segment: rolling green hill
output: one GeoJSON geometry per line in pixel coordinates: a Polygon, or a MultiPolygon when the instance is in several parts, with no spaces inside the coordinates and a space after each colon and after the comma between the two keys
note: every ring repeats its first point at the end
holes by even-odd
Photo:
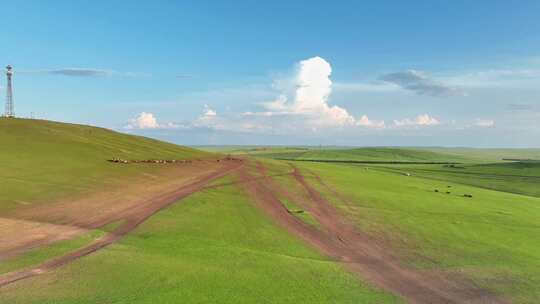
{"type": "Polygon", "coordinates": [[[454,156],[463,157],[477,161],[486,162],[499,162],[505,159],[529,159],[540,160],[540,149],[536,148],[523,149],[515,148],[486,148],[482,149],[478,148],[445,148],[432,147],[428,148],[417,148],[420,150],[430,151],[454,156]]]}
{"type": "MultiPolygon", "coordinates": [[[[540,295],[535,287],[540,283],[538,224],[540,193],[537,188],[540,171],[539,164],[534,162],[502,162],[499,158],[534,158],[534,150],[502,150],[492,151],[459,149],[395,148],[316,149],[307,147],[235,147],[227,147],[227,153],[249,154],[242,171],[230,173],[197,192],[156,213],[124,237],[111,245],[49,272],[5,286],[0,291],[0,303],[94,303],[98,302],[131,303],[176,302],[264,303],[401,303],[402,299],[373,285],[349,272],[339,263],[297,238],[260,208],[260,202],[246,189],[266,173],[287,190],[275,196],[291,214],[315,229],[324,227],[310,210],[302,210],[302,197],[309,194],[291,171],[294,166],[306,177],[306,181],[361,230],[388,247],[406,266],[421,271],[443,273],[472,281],[474,285],[518,303],[535,303],[540,295]],[[293,162],[287,160],[313,160],[321,162],[293,162]],[[446,162],[461,163],[457,165],[441,164],[446,162]]],[[[45,203],[67,195],[102,191],[109,185],[132,181],[135,177],[156,173],[164,167],[149,164],[125,165],[108,163],[106,159],[187,159],[211,157],[215,154],[94,127],[25,119],[0,119],[0,181],[0,215],[10,214],[10,210],[23,205],[45,203]]],[[[1,261],[0,274],[38,264],[86,245],[111,232],[118,223],[112,222],[73,238],[49,244],[1,261]]],[[[173,176],[172,180],[194,178],[187,172],[173,176]]],[[[7,216],[4,220],[18,220],[7,216]]]]}
{"type": "Polygon", "coordinates": [[[540,149],[527,149],[507,148],[503,149],[469,148],[423,147],[337,147],[291,146],[200,146],[199,148],[206,151],[236,154],[241,154],[286,160],[303,160],[337,162],[405,162],[409,163],[448,162],[473,163],[482,163],[503,162],[508,159],[517,160],[535,160],[540,162],[540,149]]]}
{"type": "Polygon", "coordinates": [[[105,160],[116,157],[124,159],[186,159],[208,157],[210,153],[138,136],[127,135],[102,128],[40,120],[16,119],[0,118],[0,178],[2,182],[0,189],[0,211],[12,208],[22,204],[27,204],[36,200],[45,201],[69,194],[89,191],[96,187],[120,181],[145,171],[156,170],[148,166],[113,166],[105,160]]]}
{"type": "Polygon", "coordinates": [[[406,148],[391,148],[381,147],[379,148],[369,148],[335,149],[322,150],[318,149],[278,150],[265,153],[259,153],[256,155],[278,159],[301,160],[321,161],[344,162],[435,162],[467,162],[471,160],[468,157],[460,155],[454,155],[441,152],[436,152],[425,150],[406,148]]]}
{"type": "MultiPolygon", "coordinates": [[[[205,302],[226,303],[298,303],[302,302],[317,303],[401,303],[398,298],[360,281],[332,259],[318,252],[277,224],[256,206],[239,185],[237,176],[224,176],[214,184],[158,212],[118,242],[42,275],[1,287],[0,303],[165,303],[201,303],[205,302]]],[[[0,137],[6,148],[0,152],[0,161],[10,165],[0,167],[0,179],[6,182],[0,188],[0,215],[9,214],[9,210],[29,201],[37,205],[60,196],[74,193],[101,191],[106,184],[119,182],[157,170],[162,166],[148,164],[126,165],[109,163],[105,160],[115,157],[126,159],[146,159],[151,158],[184,159],[210,157],[214,154],[98,128],[33,120],[1,119],[0,124],[0,137]]],[[[80,248],[110,232],[114,223],[93,229],[78,237],[49,244],[0,261],[0,274],[36,265],[80,248]]]]}

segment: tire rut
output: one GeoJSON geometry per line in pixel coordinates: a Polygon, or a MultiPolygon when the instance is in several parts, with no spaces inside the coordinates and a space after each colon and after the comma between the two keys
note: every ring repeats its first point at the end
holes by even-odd
{"type": "MultiPolygon", "coordinates": [[[[341,263],[348,269],[374,285],[388,291],[401,296],[410,303],[507,303],[506,301],[485,290],[479,288],[465,278],[451,279],[446,274],[418,270],[405,266],[399,259],[392,255],[389,246],[381,240],[361,232],[356,226],[350,223],[313,187],[306,180],[298,168],[293,166],[291,175],[296,183],[307,193],[308,199],[302,198],[288,190],[275,181],[267,174],[266,169],[262,163],[258,162],[258,173],[265,178],[257,178],[244,167],[239,173],[245,190],[261,208],[285,228],[323,253],[341,263]],[[320,229],[307,224],[288,212],[279,199],[280,195],[293,200],[310,213],[320,224],[320,229]]],[[[320,181],[319,176],[314,177],[320,181]]]]}
{"type": "Polygon", "coordinates": [[[53,270],[80,258],[100,250],[116,242],[133,230],[146,220],[159,211],[196,192],[204,188],[206,184],[235,170],[243,166],[243,162],[230,162],[221,168],[191,183],[169,192],[165,193],[154,198],[147,203],[110,218],[108,222],[98,223],[104,225],[119,220],[123,220],[123,223],[113,231],[98,239],[86,246],[57,258],[50,259],[36,266],[0,275],[0,288],[18,281],[39,275],[53,270]]]}

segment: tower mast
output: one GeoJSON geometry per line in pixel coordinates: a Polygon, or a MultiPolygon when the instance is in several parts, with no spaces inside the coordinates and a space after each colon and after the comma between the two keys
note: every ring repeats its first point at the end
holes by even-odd
{"type": "Polygon", "coordinates": [[[5,117],[14,117],[14,106],[13,102],[12,81],[12,77],[13,73],[11,64],[6,67],[7,84],[6,93],[5,115],[5,117]]]}

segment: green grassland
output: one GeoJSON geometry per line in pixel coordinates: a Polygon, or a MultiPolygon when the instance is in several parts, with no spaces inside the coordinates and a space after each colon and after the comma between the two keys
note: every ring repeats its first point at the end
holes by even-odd
{"type": "Polygon", "coordinates": [[[431,179],[451,181],[452,182],[513,193],[526,195],[540,197],[540,163],[530,162],[506,162],[504,163],[493,163],[475,164],[457,165],[453,166],[443,165],[387,165],[371,166],[371,168],[385,171],[406,173],[431,179]]]}
{"type": "MultiPolygon", "coordinates": [[[[68,195],[95,191],[157,169],[149,165],[126,166],[110,164],[105,160],[114,157],[126,159],[168,158],[173,159],[210,157],[215,152],[252,155],[265,162],[268,174],[285,187],[292,184],[289,161],[299,167],[309,183],[313,185],[364,231],[384,238],[395,252],[414,267],[431,270],[444,270],[457,276],[471,278],[476,284],[519,303],[535,303],[540,296],[540,176],[540,164],[533,162],[504,162],[501,158],[538,159],[538,150],[441,148],[374,148],[318,149],[306,147],[229,147],[203,152],[141,137],[127,135],[99,128],[25,119],[0,119],[0,180],[0,213],[24,205],[42,203],[68,195]],[[320,184],[314,173],[341,195],[336,195],[320,184]]],[[[246,196],[232,175],[211,183],[213,187],[197,193],[157,213],[119,242],[48,273],[3,287],[0,291],[0,303],[226,303],[400,303],[398,298],[370,287],[332,261],[316,252],[275,224],[246,196]]],[[[32,265],[82,246],[114,228],[118,222],[70,240],[62,241],[1,262],[0,273],[32,265]]],[[[287,208],[303,221],[316,226],[317,222],[292,201],[279,197],[287,208]]],[[[250,172],[257,176],[259,168],[251,165],[250,172]]],[[[290,191],[301,191],[289,186],[290,191]]]]}
{"type": "Polygon", "coordinates": [[[525,159],[540,160],[540,149],[483,149],[465,148],[413,147],[409,148],[399,147],[363,147],[359,148],[339,147],[281,146],[210,146],[201,148],[210,151],[218,151],[223,153],[242,154],[248,154],[254,156],[286,160],[303,160],[320,161],[349,162],[441,162],[476,163],[484,163],[501,162],[505,159],[525,159]]]}
{"type": "Polygon", "coordinates": [[[0,297],[0,303],[238,303],[400,303],[397,298],[364,285],[340,266],[317,253],[278,227],[249,201],[241,190],[228,177],[221,180],[225,186],[209,189],[195,194],[155,215],[120,242],[45,275],[14,283],[3,288],[0,297]]]}
{"type": "Polygon", "coordinates": [[[504,159],[527,159],[540,160],[540,149],[515,149],[505,148],[507,149],[500,148],[498,149],[494,148],[490,149],[468,148],[441,148],[433,147],[431,148],[417,148],[420,150],[424,150],[451,155],[473,159],[478,162],[498,162],[504,159]]]}
{"type": "Polygon", "coordinates": [[[91,242],[105,234],[102,230],[93,230],[72,239],[59,241],[47,246],[28,251],[20,255],[5,259],[2,259],[0,265],[0,274],[2,274],[18,270],[37,265],[49,259],[60,256],[77,249],[91,242]]]}
{"type": "MultiPolygon", "coordinates": [[[[321,255],[276,225],[253,204],[230,176],[211,183],[215,187],[196,194],[155,215],[118,243],[48,273],[3,287],[0,293],[0,303],[178,303],[224,302],[233,303],[326,303],[336,301],[342,303],[400,303],[396,297],[368,287],[336,263],[321,255]]],[[[34,120],[0,119],[0,139],[7,145],[0,153],[0,160],[7,165],[0,168],[0,177],[6,181],[0,189],[0,212],[18,207],[20,202],[36,204],[73,194],[97,191],[108,184],[128,180],[133,177],[157,169],[149,165],[126,166],[108,163],[106,159],[116,157],[126,159],[171,158],[201,158],[216,155],[140,137],[130,136],[99,128],[34,120]]],[[[93,240],[112,230],[117,222],[69,240],[61,241],[1,261],[0,274],[31,266],[89,244],[93,240]]],[[[277,161],[272,163],[270,174],[280,173],[286,165],[277,161]]],[[[299,217],[308,222],[312,220],[307,213],[298,213],[299,217]]],[[[299,208],[293,203],[284,201],[293,212],[299,208]]]]}
{"type": "MultiPolygon", "coordinates": [[[[540,297],[540,245],[540,198],[486,189],[490,187],[486,181],[480,180],[473,174],[456,182],[452,176],[440,173],[435,180],[430,176],[406,176],[400,171],[385,171],[372,167],[350,164],[339,164],[295,162],[307,174],[314,172],[333,188],[342,194],[351,206],[327,192],[327,197],[366,231],[379,235],[384,235],[397,252],[416,267],[430,269],[441,269],[471,278],[479,285],[511,299],[518,303],[535,303],[540,297]],[[473,198],[465,198],[462,194],[471,194],[473,198]]],[[[489,171],[508,172],[508,168],[489,165],[472,167],[481,172],[489,171]]],[[[529,169],[528,174],[535,174],[535,169],[529,169]]],[[[311,181],[315,186],[318,182],[311,177],[311,181]]],[[[318,186],[323,193],[326,188],[318,186]]]]}
{"type": "Polygon", "coordinates": [[[155,167],[142,165],[134,166],[114,165],[105,161],[115,157],[125,159],[146,159],[155,158],[180,159],[204,157],[212,154],[142,137],[123,134],[105,129],[80,125],[68,124],[37,120],[0,118],[0,179],[2,183],[0,190],[0,212],[36,202],[45,202],[62,196],[93,191],[100,187],[119,182],[144,172],[155,171],[155,167]]]}
{"type": "Polygon", "coordinates": [[[297,150],[290,149],[286,150],[274,149],[276,150],[269,150],[265,153],[260,153],[256,156],[287,160],[308,160],[312,161],[357,162],[464,162],[469,161],[469,158],[463,156],[446,154],[441,152],[434,152],[426,150],[420,150],[408,148],[388,148],[383,147],[379,148],[363,148],[341,149],[319,149],[313,148],[309,149],[297,150]]]}

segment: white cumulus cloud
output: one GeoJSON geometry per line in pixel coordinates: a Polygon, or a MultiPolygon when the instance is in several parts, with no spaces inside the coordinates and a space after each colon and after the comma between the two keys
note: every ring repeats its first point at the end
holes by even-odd
{"type": "Polygon", "coordinates": [[[208,105],[206,103],[200,116],[193,122],[193,126],[198,127],[210,128],[215,129],[226,130],[231,129],[237,124],[233,121],[228,121],[228,120],[218,116],[218,113],[208,105]]]}
{"type": "Polygon", "coordinates": [[[204,107],[204,111],[202,117],[213,117],[217,116],[217,112],[209,107],[209,106],[205,104],[204,107]]]}
{"type": "Polygon", "coordinates": [[[263,116],[268,117],[282,115],[293,115],[303,119],[304,126],[312,129],[320,127],[343,126],[354,126],[377,127],[384,126],[384,122],[376,121],[370,121],[367,117],[363,117],[358,120],[345,109],[336,105],[329,105],[329,98],[332,92],[332,81],[330,77],[332,72],[331,65],[323,58],[316,56],[299,62],[296,74],[293,80],[295,87],[293,94],[281,93],[277,99],[271,102],[267,102],[262,104],[266,111],[262,112],[247,112],[243,115],[250,116],[263,116]]]}
{"type": "Polygon", "coordinates": [[[379,128],[383,128],[385,127],[385,123],[384,121],[370,120],[367,115],[363,115],[361,118],[356,121],[356,125],[363,126],[379,128]]]}
{"type": "Polygon", "coordinates": [[[158,123],[158,122],[154,114],[145,112],[141,112],[137,117],[133,118],[128,121],[127,125],[124,126],[124,129],[175,129],[183,127],[172,122],[162,123],[158,123]]]}
{"type": "Polygon", "coordinates": [[[141,112],[138,116],[134,118],[129,120],[127,125],[126,126],[127,129],[154,129],[159,127],[159,125],[154,115],[151,113],[141,112]]]}
{"type": "Polygon", "coordinates": [[[422,114],[412,119],[408,118],[407,118],[400,120],[395,120],[393,121],[395,126],[399,127],[404,126],[427,126],[436,125],[440,124],[439,120],[427,114],[422,114]]]}

